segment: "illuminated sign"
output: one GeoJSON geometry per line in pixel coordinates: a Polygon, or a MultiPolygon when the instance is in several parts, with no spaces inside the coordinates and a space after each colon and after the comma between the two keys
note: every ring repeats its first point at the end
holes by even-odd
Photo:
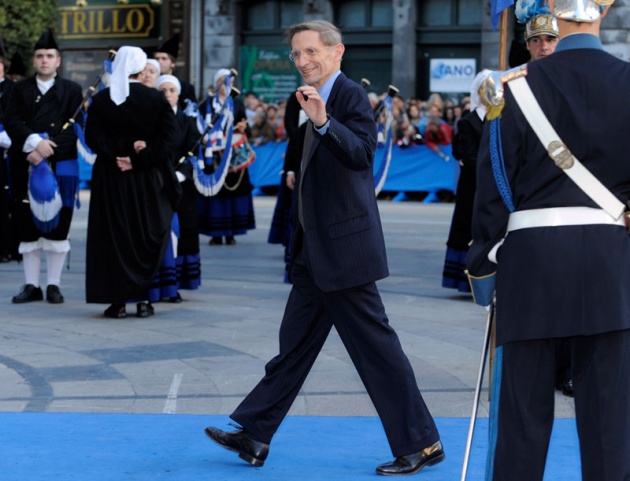
{"type": "Polygon", "coordinates": [[[105,40],[115,38],[159,38],[159,7],[148,4],[129,4],[125,5],[82,7],[59,7],[60,15],[60,25],[58,38],[65,40],[100,39],[105,40]]]}

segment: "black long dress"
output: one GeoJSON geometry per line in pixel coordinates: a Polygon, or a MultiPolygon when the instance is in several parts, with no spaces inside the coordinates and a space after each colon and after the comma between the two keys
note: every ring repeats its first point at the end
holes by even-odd
{"type": "MultiPolygon", "coordinates": [[[[193,181],[192,166],[188,163],[183,163],[176,166],[177,170],[187,178],[181,183],[182,191],[182,198],[177,210],[180,234],[178,241],[176,263],[178,289],[197,289],[201,282],[201,272],[199,234],[199,222],[197,210],[197,191],[193,181]]],[[[178,128],[178,134],[176,151],[180,157],[188,152],[197,141],[199,136],[194,119],[185,115],[179,108],[176,114],[176,124],[178,128]]]]}
{"type": "Polygon", "coordinates": [[[476,188],[476,170],[477,156],[483,128],[483,122],[475,110],[465,115],[458,123],[458,132],[454,139],[452,152],[454,157],[463,163],[461,169],[456,191],[456,201],[449,234],[442,281],[443,287],[456,289],[461,292],[471,292],[465,272],[466,256],[472,236],[471,228],[474,199],[476,188]]]}
{"type": "Polygon", "coordinates": [[[97,155],[93,170],[87,240],[86,271],[86,299],[88,303],[119,303],[144,297],[159,266],[169,239],[173,213],[181,195],[181,188],[176,179],[171,158],[174,151],[175,118],[172,109],[161,92],[132,81],[129,98],[117,107],[110,99],[109,88],[96,95],[90,108],[85,132],[87,144],[97,155]],[[131,156],[133,168],[124,173],[116,165],[116,156],[131,156]],[[137,155],[133,148],[133,142],[143,139],[148,146],[137,155]]]}

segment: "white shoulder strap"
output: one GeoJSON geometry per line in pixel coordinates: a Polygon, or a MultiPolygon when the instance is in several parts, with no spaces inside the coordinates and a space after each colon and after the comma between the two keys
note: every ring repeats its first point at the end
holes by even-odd
{"type": "Polygon", "coordinates": [[[621,217],[625,209],[624,204],[620,201],[587,169],[573,155],[568,148],[562,141],[542,110],[524,76],[508,82],[508,85],[525,117],[552,159],[575,183],[579,188],[612,217],[617,220],[621,217]]]}

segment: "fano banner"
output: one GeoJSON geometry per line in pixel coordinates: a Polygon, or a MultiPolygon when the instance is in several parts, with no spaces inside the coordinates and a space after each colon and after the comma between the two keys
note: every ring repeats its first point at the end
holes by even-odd
{"type": "Polygon", "coordinates": [[[136,4],[105,6],[69,7],[59,7],[60,15],[60,25],[58,38],[62,40],[74,40],[97,39],[102,40],[128,38],[135,38],[150,39],[159,37],[159,19],[160,7],[152,5],[148,4],[136,4]]]}
{"type": "Polygon", "coordinates": [[[430,92],[456,93],[468,93],[477,72],[475,59],[431,59],[430,64],[430,92]]]}

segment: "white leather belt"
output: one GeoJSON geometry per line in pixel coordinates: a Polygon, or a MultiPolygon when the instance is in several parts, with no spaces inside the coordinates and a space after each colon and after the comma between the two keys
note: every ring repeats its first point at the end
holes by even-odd
{"type": "Polygon", "coordinates": [[[587,225],[601,224],[625,226],[624,216],[615,221],[607,212],[601,209],[585,207],[560,207],[558,208],[549,208],[518,211],[510,213],[507,230],[509,232],[521,229],[540,227],[587,225]]]}
{"type": "Polygon", "coordinates": [[[620,201],[587,169],[573,155],[568,148],[562,141],[542,110],[524,76],[508,82],[508,84],[522,112],[552,159],[571,179],[582,190],[598,205],[607,212],[615,219],[619,219],[623,215],[625,208],[624,204],[620,201]]]}

